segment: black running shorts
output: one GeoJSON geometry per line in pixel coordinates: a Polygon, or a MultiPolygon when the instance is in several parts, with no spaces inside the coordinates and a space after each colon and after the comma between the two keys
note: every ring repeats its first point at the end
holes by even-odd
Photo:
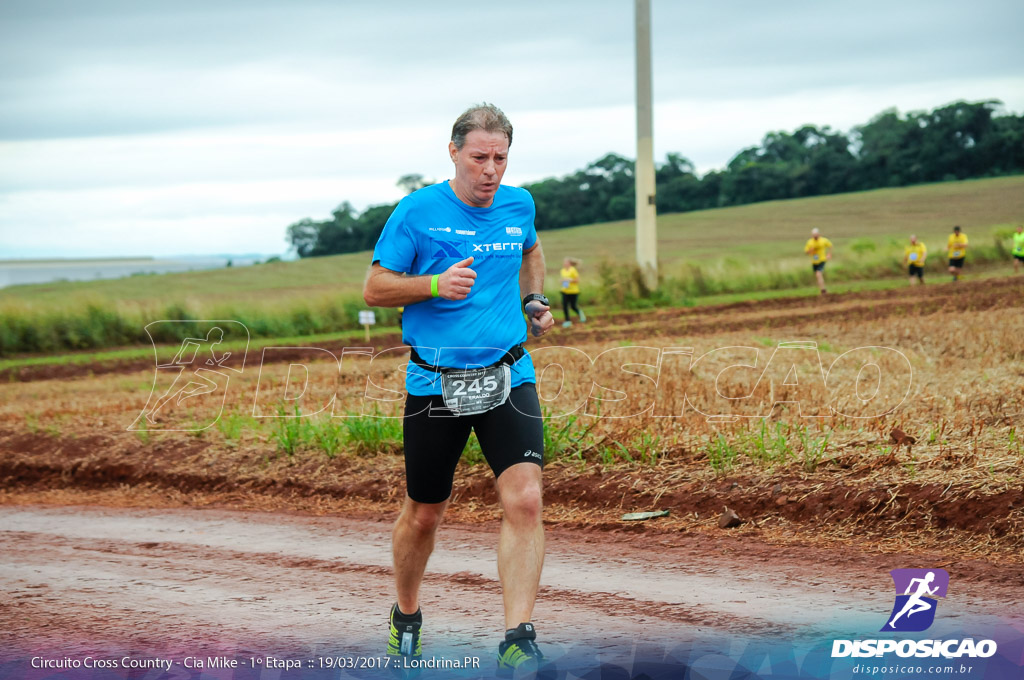
{"type": "Polygon", "coordinates": [[[455,470],[472,430],[476,432],[482,451],[496,478],[513,465],[525,462],[543,466],[543,424],[535,384],[525,383],[511,390],[509,397],[504,404],[482,414],[456,417],[445,407],[442,396],[407,396],[404,419],[404,446],[407,492],[412,500],[422,503],[441,503],[451,495],[455,470]]]}
{"type": "Polygon", "coordinates": [[[963,268],[965,257],[959,258],[949,258],[949,266],[952,267],[963,268]]]}
{"type": "Polygon", "coordinates": [[[817,263],[812,263],[812,270],[816,272],[819,271],[823,271],[825,267],[826,262],[821,262],[817,263]]]}
{"type": "Polygon", "coordinates": [[[923,278],[924,268],[918,265],[910,264],[908,268],[908,272],[910,277],[916,276],[919,278],[923,278]]]}

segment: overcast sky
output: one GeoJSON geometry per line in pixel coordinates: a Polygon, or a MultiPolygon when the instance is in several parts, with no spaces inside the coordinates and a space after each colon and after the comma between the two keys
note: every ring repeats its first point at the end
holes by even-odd
{"type": "MultiPolygon", "coordinates": [[[[0,7],[0,258],[227,253],[284,253],[286,225],[303,217],[324,218],[344,199],[360,208],[402,197],[394,182],[406,172],[443,180],[452,174],[446,148],[452,122],[469,104],[487,100],[503,107],[516,129],[505,183],[518,184],[575,171],[609,151],[635,157],[633,3],[629,0],[518,0],[511,3],[283,1],[192,2],[4,0],[0,7]]],[[[1020,0],[861,2],[748,2],[652,0],[656,159],[673,150],[691,158],[701,172],[722,167],[743,147],[757,144],[766,132],[812,123],[846,131],[889,106],[901,111],[927,109],[957,100],[1001,99],[1009,111],[1024,113],[1024,4],[1020,0]]]]}

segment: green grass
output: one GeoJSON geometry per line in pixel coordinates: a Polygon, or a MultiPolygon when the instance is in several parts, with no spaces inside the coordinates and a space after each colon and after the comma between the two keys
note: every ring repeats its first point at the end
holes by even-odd
{"type": "MultiPolygon", "coordinates": [[[[297,406],[291,412],[280,405],[277,416],[271,424],[269,437],[275,444],[277,451],[290,457],[301,451],[316,450],[333,459],[340,453],[373,456],[385,453],[399,453],[402,448],[402,431],[403,423],[401,418],[366,415],[349,414],[343,418],[301,416],[297,406]]],[[[231,427],[225,434],[225,440],[231,441],[231,427]]]]}
{"type": "Polygon", "coordinates": [[[311,422],[312,430],[312,440],[319,449],[329,458],[334,458],[343,447],[345,440],[345,430],[342,424],[334,422],[333,419],[322,419],[318,421],[315,420],[311,422]]]}
{"type": "Polygon", "coordinates": [[[748,459],[765,470],[785,466],[797,460],[806,472],[814,472],[825,458],[833,431],[819,431],[802,425],[796,426],[783,422],[769,423],[766,418],[756,423],[747,423],[736,430],[731,439],[720,432],[704,441],[704,451],[709,464],[716,473],[721,474],[735,467],[741,457],[748,459]],[[799,442],[799,454],[796,446],[799,442]]]}
{"type": "MultiPolygon", "coordinates": [[[[253,426],[253,419],[244,415],[233,412],[225,414],[222,414],[216,423],[217,427],[227,442],[237,442],[246,428],[253,426]]],[[[146,426],[146,419],[141,417],[140,423],[144,429],[146,426]]],[[[146,430],[140,430],[141,433],[146,430]]]]}
{"type": "MultiPolygon", "coordinates": [[[[56,354],[37,356],[25,356],[9,359],[0,359],[0,371],[36,366],[76,364],[83,365],[115,361],[127,361],[153,358],[153,347],[145,347],[93,352],[78,352],[67,354],[56,354]]],[[[364,339],[364,330],[298,336],[267,338],[256,338],[250,341],[248,348],[247,361],[253,360],[265,347],[296,346],[314,346],[318,343],[343,342],[359,345],[364,339]]],[[[218,351],[226,351],[239,352],[245,348],[245,341],[226,341],[218,345],[218,351]]],[[[399,329],[395,326],[377,326],[377,333],[397,333],[399,329]]]]}
{"type": "MultiPolygon", "coordinates": [[[[662,272],[657,290],[648,289],[635,265],[622,265],[602,262],[597,266],[598,283],[591,291],[591,299],[609,308],[639,309],[670,306],[681,307],[817,294],[812,273],[806,262],[795,263],[785,267],[775,262],[760,266],[727,257],[721,260],[688,264],[682,274],[673,276],[662,272]]],[[[903,245],[890,238],[890,244],[867,255],[853,255],[837,262],[835,257],[826,270],[826,284],[832,293],[862,290],[874,290],[905,286],[907,275],[902,263],[903,245]]],[[[1010,264],[1006,244],[993,242],[973,245],[966,276],[974,278],[1005,275],[1010,264]]],[[[926,264],[925,281],[945,281],[947,275],[945,257],[932,257],[926,264]]]]}
{"type": "Polygon", "coordinates": [[[347,417],[340,423],[346,434],[346,440],[354,453],[364,455],[375,455],[388,452],[396,453],[402,450],[403,432],[403,419],[394,417],[374,416],[347,417]]]}
{"type": "MultiPolygon", "coordinates": [[[[721,293],[699,297],[693,300],[693,305],[698,306],[727,304],[745,301],[758,301],[792,297],[813,296],[819,293],[817,287],[813,284],[786,289],[756,291],[743,293],[721,293]]],[[[907,287],[907,277],[898,276],[879,279],[834,282],[830,277],[827,281],[827,286],[830,293],[837,294],[849,292],[889,290],[887,289],[907,287]]],[[[1005,271],[994,271],[986,270],[982,272],[972,270],[968,276],[971,280],[1005,275],[1005,271]]],[[[948,281],[948,276],[934,280],[943,282],[948,281]]],[[[810,282],[810,270],[808,266],[807,278],[810,282]]]]}
{"type": "Polygon", "coordinates": [[[720,474],[732,468],[738,455],[738,451],[727,439],[723,434],[719,433],[714,439],[708,441],[706,448],[706,452],[710,464],[715,471],[720,474]]]}
{"type": "MultiPolygon", "coordinates": [[[[258,297],[232,305],[215,305],[206,300],[142,307],[71,297],[60,303],[41,303],[0,297],[0,356],[32,352],[50,353],[69,350],[85,350],[105,347],[150,344],[146,326],[157,320],[173,320],[187,322],[154,327],[154,341],[161,343],[173,343],[204,332],[211,324],[198,323],[200,319],[237,321],[247,328],[251,337],[274,338],[332,333],[359,328],[358,313],[366,305],[353,297],[324,296],[317,298],[296,290],[289,301],[260,302],[258,297]]],[[[396,325],[398,316],[395,309],[380,309],[376,321],[382,325],[396,325]]]]}
{"type": "Polygon", "coordinates": [[[367,252],[288,262],[280,262],[250,266],[163,274],[147,274],[115,279],[84,281],[62,281],[43,284],[21,285],[0,289],[0,304],[13,300],[45,306],[61,306],[71,298],[120,304],[135,309],[164,306],[181,301],[188,303],[201,302],[212,307],[237,305],[251,300],[254,294],[266,304],[295,300],[297,294],[308,297],[359,295],[371,255],[367,252]]]}
{"type": "MultiPolygon", "coordinates": [[[[685,264],[732,258],[740,261],[796,263],[805,269],[808,261],[802,250],[811,229],[817,227],[834,242],[837,256],[845,253],[856,240],[868,238],[880,245],[892,237],[902,244],[913,232],[929,246],[930,256],[939,255],[953,226],[959,224],[974,243],[991,241],[990,228],[1024,221],[1024,176],[932,184],[763,203],[658,216],[658,256],[663,270],[670,275],[679,274],[685,264]]],[[[541,233],[550,271],[556,273],[564,255],[583,257],[585,268],[601,260],[630,261],[635,254],[632,220],[541,233]]],[[[583,271],[584,289],[590,272],[583,271]]]]}
{"type": "MultiPolygon", "coordinates": [[[[652,296],[635,295],[616,289],[623,274],[614,274],[614,265],[629,265],[634,260],[634,222],[624,221],[541,232],[548,263],[547,293],[557,295],[557,273],[564,255],[584,258],[582,305],[641,307],[661,304],[690,305],[814,292],[803,245],[812,227],[817,226],[836,246],[826,275],[833,291],[887,287],[903,281],[902,248],[912,232],[929,246],[929,274],[941,273],[946,237],[955,223],[961,225],[971,240],[968,275],[982,262],[1006,262],[1006,234],[1024,218],[1024,176],[933,184],[764,203],[660,216],[658,221],[660,269],[664,278],[662,289],[652,296]],[[613,275],[601,284],[601,263],[611,263],[613,275]]],[[[357,328],[355,315],[362,307],[361,286],[371,254],[361,253],[208,271],[137,276],[114,280],[37,284],[0,289],[0,357],[39,352],[49,354],[149,343],[142,327],[157,319],[233,319],[245,324],[254,338],[313,338],[357,328]]],[[[393,325],[397,318],[394,310],[377,310],[381,325],[393,325]]],[[[119,357],[107,353],[103,359],[143,357],[149,349],[119,357]]]]}
{"type": "Polygon", "coordinates": [[[278,417],[274,422],[271,438],[275,443],[278,451],[287,455],[292,456],[311,440],[312,433],[312,427],[310,419],[301,416],[298,407],[294,407],[294,413],[289,413],[282,405],[278,410],[278,417]]]}
{"type": "Polygon", "coordinates": [[[776,422],[774,428],[770,428],[766,419],[761,419],[759,427],[739,432],[738,437],[738,443],[749,457],[766,467],[770,467],[781,464],[785,464],[793,454],[787,439],[789,427],[786,423],[776,422]]]}

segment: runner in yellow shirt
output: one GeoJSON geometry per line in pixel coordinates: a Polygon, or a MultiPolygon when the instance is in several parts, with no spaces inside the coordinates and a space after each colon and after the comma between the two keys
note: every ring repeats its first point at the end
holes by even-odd
{"type": "Polygon", "coordinates": [[[578,267],[582,260],[566,257],[563,262],[563,266],[560,272],[562,302],[565,319],[562,326],[567,328],[572,326],[569,312],[570,308],[576,312],[581,323],[586,323],[586,316],[578,306],[578,297],[580,292],[578,267]]]}
{"type": "Polygon", "coordinates": [[[948,254],[949,272],[952,276],[953,281],[958,281],[960,275],[962,270],[968,245],[968,240],[966,235],[961,232],[960,226],[954,226],[953,233],[949,236],[947,244],[948,254]]]}
{"type": "Polygon", "coordinates": [[[923,284],[923,274],[927,252],[927,248],[923,242],[918,242],[916,235],[911,235],[910,240],[910,245],[906,246],[905,251],[904,262],[908,267],[909,280],[911,285],[915,285],[919,283],[923,284]]]}
{"type": "Polygon", "coordinates": [[[1012,236],[1014,242],[1012,253],[1014,257],[1014,273],[1018,272],[1024,264],[1024,225],[1018,225],[1017,230],[1012,236]]]}
{"type": "Polygon", "coordinates": [[[811,237],[805,244],[805,252],[811,256],[812,262],[812,266],[820,292],[823,296],[827,293],[825,285],[823,273],[826,262],[831,259],[831,254],[832,244],[830,240],[821,236],[818,229],[814,228],[811,233],[811,237]]]}

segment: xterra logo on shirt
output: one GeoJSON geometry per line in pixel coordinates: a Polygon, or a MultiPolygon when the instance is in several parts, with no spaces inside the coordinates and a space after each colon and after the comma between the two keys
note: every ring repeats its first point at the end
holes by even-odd
{"type": "Polygon", "coordinates": [[[489,256],[503,258],[521,257],[523,252],[523,243],[516,242],[475,243],[430,238],[430,254],[434,259],[457,258],[462,259],[471,255],[478,257],[489,256]]]}
{"type": "Polygon", "coordinates": [[[472,253],[484,253],[504,251],[523,250],[523,244],[515,242],[500,242],[496,243],[485,243],[481,244],[477,243],[472,244],[472,253]]]}

